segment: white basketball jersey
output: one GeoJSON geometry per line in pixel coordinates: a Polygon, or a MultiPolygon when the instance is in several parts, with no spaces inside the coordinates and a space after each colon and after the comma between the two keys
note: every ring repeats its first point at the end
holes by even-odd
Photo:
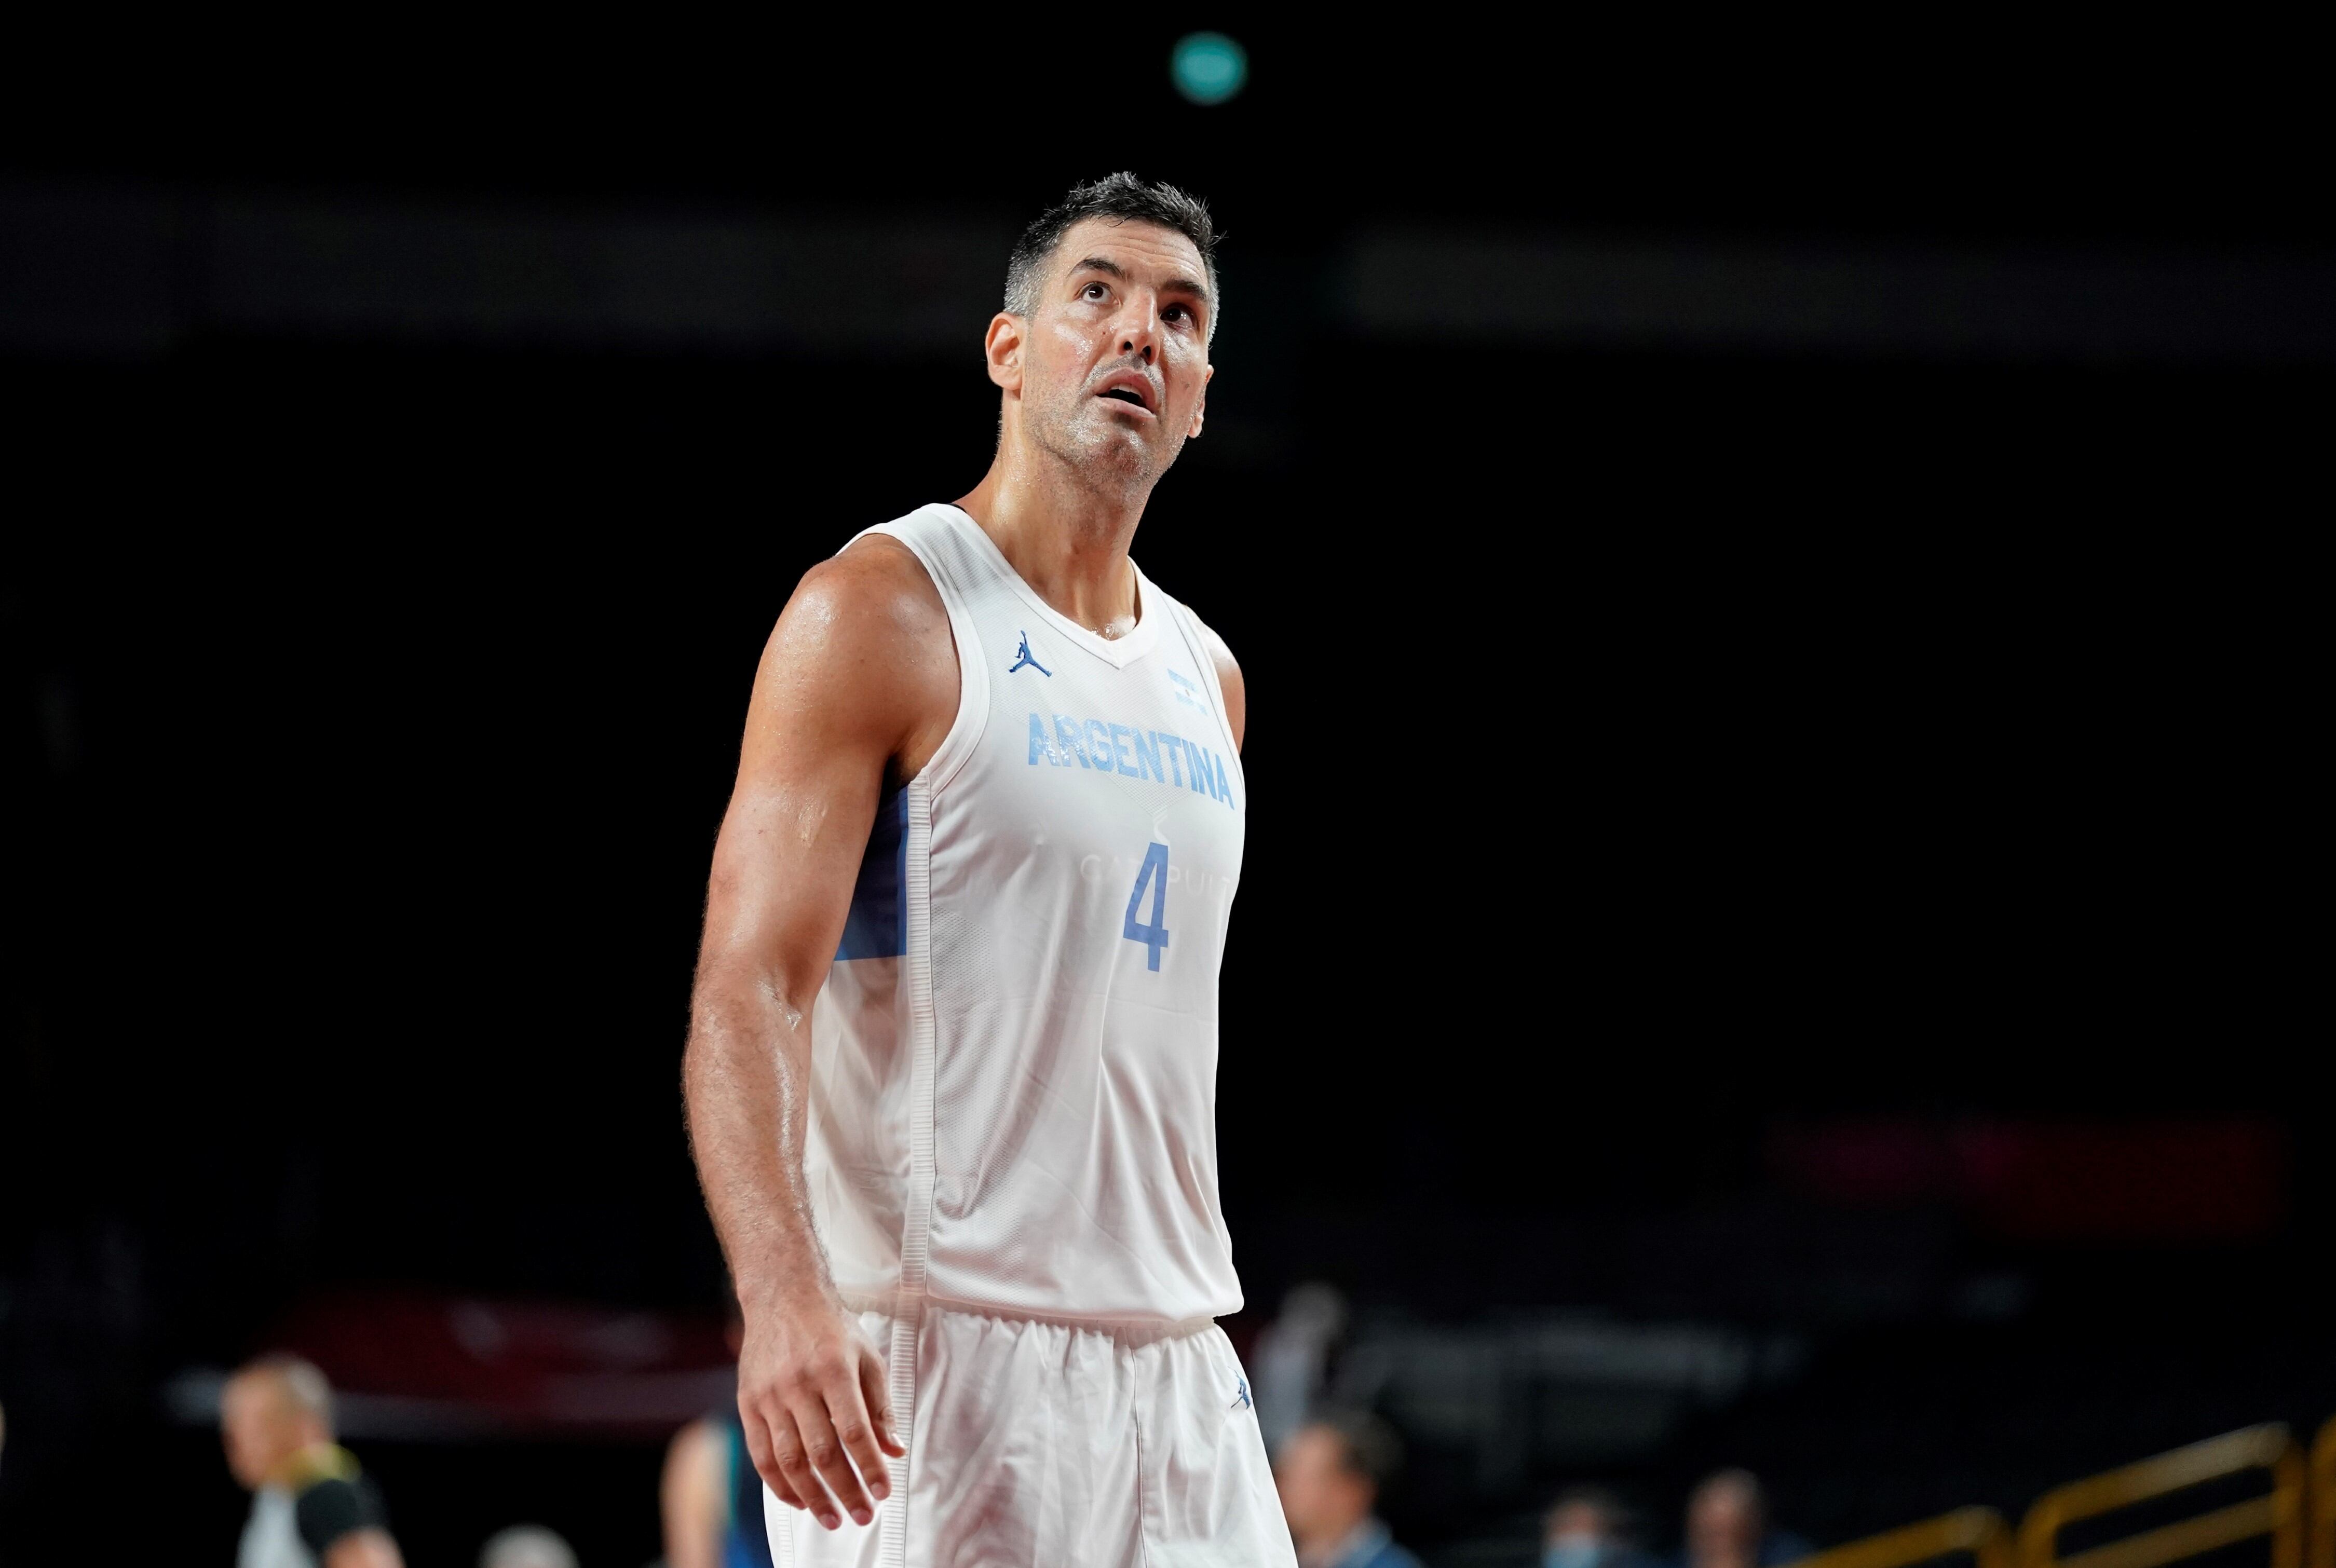
{"type": "Polygon", "coordinates": [[[1214,1126],[1220,963],[1244,842],[1245,786],[1214,667],[1193,615],[1138,573],[1140,621],[1124,638],[1105,640],[1047,607],[967,513],[936,503],[879,528],[917,553],[948,608],[962,688],[955,723],[929,765],[881,804],[839,953],[813,1009],[813,1072],[807,1164],[816,1220],[839,1290],[854,1304],[887,1306],[902,1296],[1035,1317],[1179,1322],[1228,1314],[1242,1303],[1219,1201],[1214,1126]]]}

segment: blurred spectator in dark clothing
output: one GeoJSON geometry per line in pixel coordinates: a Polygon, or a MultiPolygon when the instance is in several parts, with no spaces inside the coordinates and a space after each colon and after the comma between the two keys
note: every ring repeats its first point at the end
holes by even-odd
{"type": "Polygon", "coordinates": [[[277,1355],[254,1360],[228,1381],[221,1402],[222,1437],[231,1473],[255,1497],[238,1550],[238,1568],[404,1568],[402,1557],[389,1533],[380,1495],[348,1452],[334,1445],[331,1389],[321,1371],[303,1359],[277,1355]]]}
{"type": "Polygon", "coordinates": [[[1385,1424],[1364,1414],[1328,1414],[1309,1421],[1285,1440],[1275,1464],[1276,1478],[1300,1568],[1421,1568],[1416,1557],[1397,1544],[1374,1512],[1379,1491],[1400,1464],[1400,1446],[1385,1424]]]}
{"type": "Polygon", "coordinates": [[[1812,1554],[1811,1544],[1797,1536],[1770,1528],[1765,1495],[1757,1478],[1742,1469],[1728,1469],[1709,1475],[1696,1487],[1688,1503],[1683,1568],[1776,1568],[1812,1554]]]}
{"type": "Polygon", "coordinates": [[[1543,1568],[1644,1568],[1646,1560],[1631,1540],[1629,1514],[1612,1494],[1597,1486],[1574,1486],[1562,1493],[1545,1517],[1543,1568]]]}

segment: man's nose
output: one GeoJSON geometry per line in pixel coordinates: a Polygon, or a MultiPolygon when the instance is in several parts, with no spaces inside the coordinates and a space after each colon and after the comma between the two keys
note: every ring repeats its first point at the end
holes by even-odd
{"type": "Polygon", "coordinates": [[[1120,355],[1139,357],[1147,365],[1156,361],[1158,347],[1158,321],[1154,303],[1147,297],[1131,296],[1119,328],[1120,355]]]}

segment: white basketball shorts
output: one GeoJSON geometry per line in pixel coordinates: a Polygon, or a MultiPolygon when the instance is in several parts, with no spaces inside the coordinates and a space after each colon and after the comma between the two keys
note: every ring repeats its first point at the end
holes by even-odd
{"type": "Polygon", "coordinates": [[[1213,1323],[1178,1329],[1037,1321],[927,1307],[914,1324],[875,1311],[861,1315],[861,1329],[889,1361],[896,1421],[906,1417],[909,1454],[891,1463],[892,1493],[865,1528],[846,1520],[833,1533],[765,1492],[765,1513],[776,1568],[1296,1568],[1244,1371],[1225,1336],[1213,1323]]]}

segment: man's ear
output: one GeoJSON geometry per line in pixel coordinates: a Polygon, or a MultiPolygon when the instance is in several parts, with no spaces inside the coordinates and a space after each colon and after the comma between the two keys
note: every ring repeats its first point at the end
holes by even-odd
{"type": "Polygon", "coordinates": [[[1021,357],[1025,340],[1023,321],[1018,316],[1000,311],[989,323],[985,340],[985,352],[989,379],[1007,393],[1018,394],[1022,382],[1021,357]]]}
{"type": "Polygon", "coordinates": [[[1207,385],[1213,375],[1213,365],[1204,368],[1202,391],[1195,404],[1192,420],[1186,439],[1197,439],[1202,435],[1204,418],[1207,385]]]}

